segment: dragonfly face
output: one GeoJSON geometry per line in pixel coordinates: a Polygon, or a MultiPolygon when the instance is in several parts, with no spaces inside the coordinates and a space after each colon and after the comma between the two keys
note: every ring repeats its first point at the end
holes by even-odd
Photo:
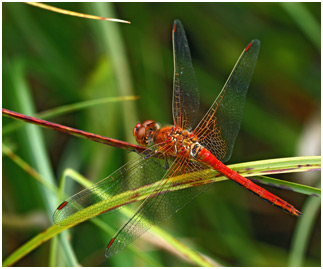
{"type": "Polygon", "coordinates": [[[134,129],[133,130],[133,134],[138,144],[142,146],[148,146],[153,144],[154,142],[154,138],[159,131],[160,130],[160,126],[155,121],[151,120],[147,120],[142,123],[137,123],[134,129]]]}

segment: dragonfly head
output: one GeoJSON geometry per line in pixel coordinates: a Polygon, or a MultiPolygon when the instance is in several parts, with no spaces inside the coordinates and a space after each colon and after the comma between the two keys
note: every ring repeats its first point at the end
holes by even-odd
{"type": "Polygon", "coordinates": [[[151,120],[147,120],[141,123],[137,123],[134,129],[133,130],[133,134],[138,144],[142,146],[147,146],[151,145],[154,141],[154,137],[157,131],[158,132],[160,128],[160,127],[155,121],[151,120]]]}

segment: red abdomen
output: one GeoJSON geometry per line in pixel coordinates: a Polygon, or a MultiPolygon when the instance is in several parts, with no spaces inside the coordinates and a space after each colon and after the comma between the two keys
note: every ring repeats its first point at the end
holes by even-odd
{"type": "Polygon", "coordinates": [[[268,202],[282,209],[288,213],[296,216],[300,216],[301,212],[296,209],[292,205],[261,187],[257,185],[250,180],[242,176],[219,161],[211,152],[204,148],[202,148],[198,156],[198,160],[210,167],[229,178],[250,191],[268,202]]]}

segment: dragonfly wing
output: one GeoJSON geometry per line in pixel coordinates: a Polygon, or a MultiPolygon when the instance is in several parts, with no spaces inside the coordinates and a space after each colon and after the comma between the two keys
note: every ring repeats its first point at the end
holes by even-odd
{"type": "Polygon", "coordinates": [[[54,213],[53,218],[55,224],[62,225],[68,225],[84,221],[103,213],[110,212],[123,205],[135,202],[139,199],[140,193],[145,191],[145,187],[149,191],[150,184],[161,179],[169,167],[166,166],[172,163],[171,158],[167,158],[167,164],[165,159],[155,157],[158,146],[154,146],[145,151],[117,170],[108,177],[70,197],[59,206],[54,213]],[[129,198],[129,193],[127,197],[127,194],[130,191],[133,198],[129,198]],[[144,187],[140,189],[139,187],[144,187]]]}
{"type": "Polygon", "coordinates": [[[205,165],[178,157],[163,179],[153,192],[139,207],[136,212],[120,230],[116,234],[109,243],[106,249],[105,256],[108,258],[116,254],[139,237],[154,225],[170,217],[197,196],[208,188],[209,188],[211,184],[202,184],[198,181],[202,178],[209,183],[213,182],[211,179],[215,174],[204,174],[200,173],[202,170],[207,171],[205,165]]]}
{"type": "Polygon", "coordinates": [[[260,47],[260,40],[254,40],[249,43],[240,56],[224,86],[220,93],[205,116],[195,129],[194,134],[198,136],[200,140],[199,142],[214,154],[217,158],[223,162],[230,160],[235,140],[239,131],[242,118],[247,90],[254,71],[260,47]]]}
{"type": "Polygon", "coordinates": [[[175,20],[172,33],[173,45],[174,70],[173,93],[173,100],[172,107],[174,124],[184,129],[191,130],[195,123],[199,109],[199,96],[197,83],[191,59],[190,51],[184,29],[181,22],[179,20],[175,20]]]}

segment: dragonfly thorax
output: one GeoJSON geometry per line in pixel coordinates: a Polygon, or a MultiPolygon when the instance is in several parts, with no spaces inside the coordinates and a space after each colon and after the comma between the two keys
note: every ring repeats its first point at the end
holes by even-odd
{"type": "Polygon", "coordinates": [[[160,151],[170,156],[174,156],[180,154],[185,154],[191,157],[196,158],[198,154],[202,147],[198,142],[198,138],[194,134],[194,133],[176,126],[166,126],[162,128],[159,125],[159,124],[152,120],[147,120],[141,123],[137,123],[133,131],[134,136],[138,144],[144,146],[149,146],[153,144],[160,145],[160,151]]]}
{"type": "Polygon", "coordinates": [[[194,133],[175,126],[167,126],[160,129],[156,134],[154,140],[155,144],[160,145],[160,151],[170,156],[185,155],[191,158],[191,157],[196,158],[198,153],[203,147],[198,142],[198,138],[194,134],[194,133]]]}

